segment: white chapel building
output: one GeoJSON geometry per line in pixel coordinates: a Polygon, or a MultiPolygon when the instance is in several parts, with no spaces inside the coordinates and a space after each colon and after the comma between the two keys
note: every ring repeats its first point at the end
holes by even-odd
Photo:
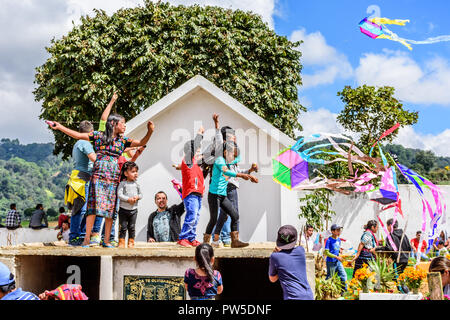
{"type": "MultiPolygon", "coordinates": [[[[181,173],[171,166],[182,162],[184,142],[194,138],[201,124],[206,129],[202,146],[203,150],[211,142],[215,132],[212,117],[214,113],[219,114],[220,127],[229,126],[235,129],[241,156],[240,168],[249,168],[253,162],[259,165],[259,172],[255,174],[260,182],[256,184],[241,179],[238,192],[240,220],[240,238],[244,241],[256,242],[275,241],[278,228],[285,224],[291,224],[299,228],[301,222],[298,218],[299,208],[298,194],[279,185],[272,180],[272,159],[282,149],[294,144],[294,140],[257,115],[248,108],[202,76],[197,75],[174,90],[132,119],[127,122],[127,130],[125,135],[134,138],[142,138],[146,133],[148,120],[154,121],[155,130],[144,152],[136,161],[139,167],[139,175],[138,182],[142,190],[143,198],[139,203],[136,227],[136,241],[146,241],[147,223],[148,217],[156,208],[154,197],[159,190],[167,193],[169,206],[182,202],[172,185],[171,180],[176,179],[181,182],[181,173]]],[[[207,198],[209,186],[209,177],[206,177],[200,219],[197,228],[197,240],[201,241],[210,217],[207,198]]]]}

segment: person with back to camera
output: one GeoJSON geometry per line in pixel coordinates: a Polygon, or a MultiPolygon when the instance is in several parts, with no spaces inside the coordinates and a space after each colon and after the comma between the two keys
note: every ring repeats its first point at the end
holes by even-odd
{"type": "Polygon", "coordinates": [[[196,238],[196,230],[200,215],[204,190],[204,178],[202,169],[199,165],[202,158],[201,151],[201,142],[203,138],[204,128],[200,127],[198,132],[195,138],[185,143],[184,148],[184,157],[180,165],[174,167],[181,170],[182,178],[182,198],[186,212],[185,219],[178,239],[177,244],[184,247],[196,247],[201,243],[196,238]]]}
{"type": "Polygon", "coordinates": [[[284,300],[314,300],[313,293],[307,280],[306,265],[306,260],[305,249],[301,246],[296,247],[297,239],[297,230],[291,225],[285,225],[279,229],[276,243],[276,247],[270,257],[269,264],[269,271],[268,273],[270,282],[275,282],[279,279],[283,292],[283,296],[284,300]]]}
{"type": "Polygon", "coordinates": [[[14,203],[10,205],[10,209],[7,214],[5,223],[5,227],[9,230],[14,230],[21,227],[21,217],[20,213],[16,210],[16,204],[14,203]]]}
{"type": "Polygon", "coordinates": [[[192,301],[193,300],[211,300],[215,299],[215,296],[223,292],[223,288],[222,277],[219,271],[213,269],[214,261],[214,250],[209,244],[203,243],[195,247],[195,261],[198,268],[188,268],[185,273],[184,280],[186,289],[192,301]]]}
{"type": "Polygon", "coordinates": [[[442,284],[443,288],[443,294],[450,297],[450,260],[445,257],[441,256],[433,259],[431,260],[429,268],[429,272],[439,272],[441,275],[442,284]]]}
{"type": "Polygon", "coordinates": [[[37,210],[33,211],[30,221],[29,227],[33,229],[37,230],[45,228],[48,228],[48,223],[47,216],[44,210],[44,208],[42,204],[38,204],[36,205],[36,209],[37,210]]]}
{"type": "Polygon", "coordinates": [[[0,300],[39,300],[38,296],[30,292],[23,291],[21,288],[16,288],[16,285],[14,276],[6,265],[0,262],[0,300]]]}

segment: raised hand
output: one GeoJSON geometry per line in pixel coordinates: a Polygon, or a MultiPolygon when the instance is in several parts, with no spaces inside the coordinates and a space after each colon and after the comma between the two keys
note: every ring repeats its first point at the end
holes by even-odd
{"type": "Polygon", "coordinates": [[[204,135],[202,134],[206,131],[205,130],[203,126],[201,126],[198,131],[198,133],[204,135]]]}
{"type": "Polygon", "coordinates": [[[148,131],[153,132],[155,127],[153,122],[152,121],[148,121],[147,125],[148,131]]]}

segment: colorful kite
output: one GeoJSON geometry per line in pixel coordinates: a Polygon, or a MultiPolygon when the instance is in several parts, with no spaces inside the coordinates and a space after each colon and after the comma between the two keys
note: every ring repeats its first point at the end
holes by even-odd
{"type": "MultiPolygon", "coordinates": [[[[400,171],[416,188],[421,197],[423,210],[422,211],[422,234],[418,250],[420,250],[422,245],[422,241],[425,236],[427,221],[427,212],[430,218],[430,231],[428,239],[429,246],[427,247],[431,248],[434,236],[435,236],[439,220],[442,225],[446,222],[445,219],[446,204],[443,200],[443,195],[441,189],[425,178],[403,165],[396,163],[396,164],[400,171]],[[431,193],[433,197],[435,206],[434,205],[434,210],[426,198],[425,199],[424,189],[428,189],[431,193]]],[[[420,257],[418,257],[418,261],[420,261],[420,257]]]]}
{"type": "MultiPolygon", "coordinates": [[[[357,148],[351,140],[345,136],[325,133],[318,133],[307,137],[303,137],[298,140],[294,146],[281,150],[273,160],[273,180],[291,190],[310,190],[314,189],[325,188],[346,194],[350,193],[349,187],[354,189],[353,179],[361,179],[356,176],[352,179],[348,180],[336,179],[329,179],[323,175],[310,179],[309,174],[309,163],[324,165],[340,161],[348,163],[351,174],[353,174],[352,163],[357,163],[361,165],[370,173],[372,169],[377,172],[381,169],[380,160],[368,157],[357,148]],[[329,159],[323,159],[318,156],[322,154],[327,155],[329,159]],[[333,138],[339,139],[342,141],[349,141],[352,143],[342,142],[336,142],[333,138]],[[370,168],[369,163],[376,166],[376,170],[370,168]],[[328,143],[322,143],[323,140],[328,140],[328,143]],[[307,144],[312,144],[312,146],[307,146],[307,144]],[[344,150],[346,146],[348,150],[344,150]]],[[[320,173],[316,168],[312,171],[320,173]]],[[[372,178],[377,176],[372,174],[372,178]]]]}
{"type": "Polygon", "coordinates": [[[303,181],[309,179],[308,170],[308,162],[303,159],[300,154],[291,148],[288,148],[281,151],[273,161],[273,179],[278,183],[286,187],[291,190],[303,181]]]}
{"type": "Polygon", "coordinates": [[[400,37],[396,34],[388,29],[385,25],[392,24],[403,26],[410,20],[390,19],[377,17],[371,18],[366,17],[359,22],[360,31],[373,39],[386,39],[399,42],[404,45],[410,50],[412,50],[411,44],[429,44],[446,41],[450,41],[450,35],[446,35],[435,37],[431,37],[421,41],[406,39],[400,37]]]}

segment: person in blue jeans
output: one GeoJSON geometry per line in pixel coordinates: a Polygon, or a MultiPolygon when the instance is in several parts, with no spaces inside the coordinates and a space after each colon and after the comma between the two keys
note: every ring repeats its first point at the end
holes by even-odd
{"type": "Polygon", "coordinates": [[[331,227],[332,236],[328,238],[327,242],[326,242],[324,254],[327,258],[326,259],[327,272],[326,279],[328,279],[333,276],[334,273],[337,273],[340,278],[343,285],[343,291],[347,291],[347,284],[346,286],[347,276],[343,264],[342,265],[343,258],[339,256],[340,252],[341,244],[341,239],[338,237],[340,236],[342,227],[335,224],[334,223],[331,227]]]}
{"type": "MultiPolygon", "coordinates": [[[[219,241],[223,243],[225,247],[229,247],[231,244],[231,219],[224,211],[219,209],[219,213],[218,222],[222,219],[226,219],[224,224],[220,233],[219,241]]],[[[228,179],[227,192],[227,196],[236,212],[239,214],[238,195],[239,181],[235,177],[231,177],[228,179]]],[[[257,172],[258,168],[256,164],[252,164],[252,167],[248,170],[244,170],[240,169],[238,164],[241,159],[239,154],[239,150],[238,146],[235,150],[235,160],[231,164],[227,164],[228,169],[232,172],[239,173],[250,174],[254,171],[257,172]]],[[[224,142],[230,141],[236,143],[236,139],[235,130],[228,126],[221,127],[221,134],[224,142]]],[[[216,126],[220,125],[219,124],[218,116],[215,121],[217,121],[216,126]]],[[[212,233],[215,234],[215,226],[212,233]]]]}
{"type": "MultiPolygon", "coordinates": [[[[91,144],[88,141],[80,140],[75,143],[72,152],[72,158],[74,162],[74,169],[70,178],[74,177],[85,182],[85,190],[84,201],[82,197],[75,198],[69,208],[72,210],[69,239],[69,244],[75,246],[81,245],[85,235],[85,215],[87,203],[86,199],[89,191],[89,181],[92,170],[93,163],[96,159],[96,154],[91,144]]],[[[94,128],[91,122],[87,121],[82,121],[79,126],[79,132],[84,133],[92,132],[94,128]]],[[[70,187],[70,179],[68,184],[70,187]]]]}

